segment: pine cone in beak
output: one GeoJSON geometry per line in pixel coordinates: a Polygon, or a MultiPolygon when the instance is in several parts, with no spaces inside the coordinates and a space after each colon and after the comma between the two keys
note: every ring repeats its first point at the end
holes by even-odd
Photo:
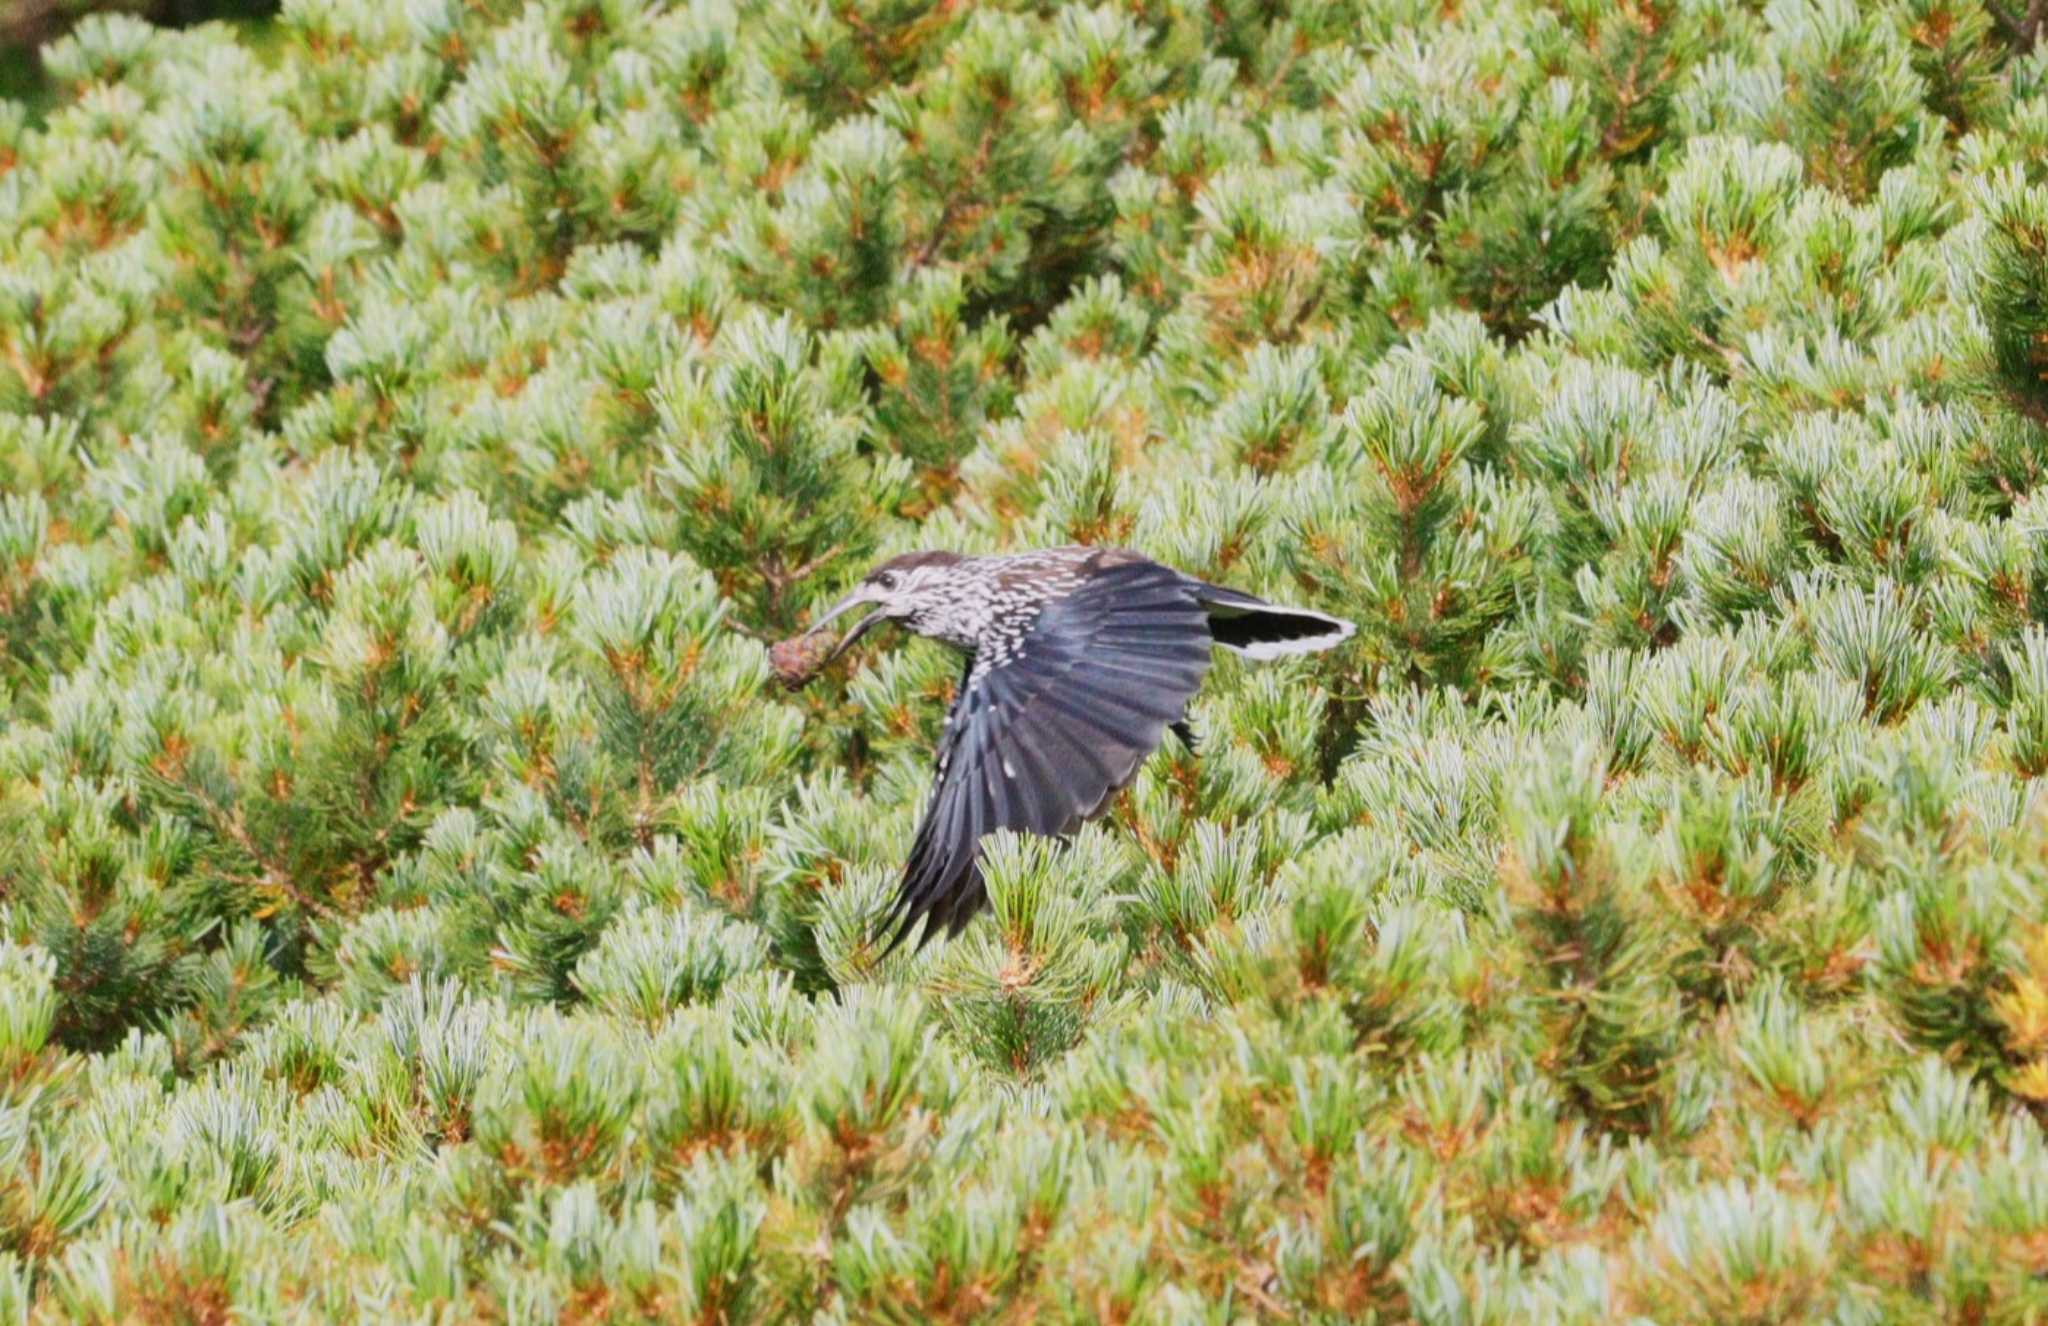
{"type": "Polygon", "coordinates": [[[836,638],[829,633],[806,633],[776,643],[769,649],[769,661],[777,678],[786,690],[793,692],[801,689],[813,679],[833,656],[836,638]]]}

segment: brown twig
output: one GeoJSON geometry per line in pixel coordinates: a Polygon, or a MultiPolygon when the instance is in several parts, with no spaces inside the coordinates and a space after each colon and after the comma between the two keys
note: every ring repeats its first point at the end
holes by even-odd
{"type": "Polygon", "coordinates": [[[2039,36],[2044,20],[2048,20],[2048,0],[2029,0],[2024,16],[2016,18],[2001,5],[1986,0],[1985,8],[1995,21],[2022,50],[2031,49],[2039,36]]]}
{"type": "Polygon", "coordinates": [[[230,839],[260,868],[261,877],[253,880],[237,876],[239,882],[256,884],[275,889],[290,898],[303,908],[323,919],[330,920],[337,918],[334,910],[301,890],[288,875],[266,859],[243,824],[238,812],[230,813],[215,802],[200,788],[187,783],[187,789],[206,811],[216,830],[230,839]]]}
{"type": "MultiPolygon", "coordinates": [[[[929,264],[943,241],[948,227],[956,215],[964,190],[957,189],[949,191],[940,215],[931,232],[912,259],[910,266],[914,270],[929,264]]],[[[978,180],[985,172],[992,145],[995,124],[985,126],[972,161],[964,177],[970,181],[978,180]]]]}

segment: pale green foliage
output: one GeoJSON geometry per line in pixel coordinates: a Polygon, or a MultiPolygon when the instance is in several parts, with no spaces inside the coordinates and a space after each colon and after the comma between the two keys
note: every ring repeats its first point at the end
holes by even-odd
{"type": "Polygon", "coordinates": [[[90,17],[46,51],[51,109],[0,108],[0,1321],[2030,1321],[2048,1313],[2048,497],[2048,60],[1997,0],[1604,0],[1053,6],[618,0],[290,0],[260,57],[229,34],[90,17]],[[990,910],[950,944],[880,951],[959,660],[879,632],[800,695],[777,689],[764,656],[884,554],[1121,542],[1198,574],[1357,622],[1343,649],[1260,666],[1220,654],[1190,712],[1197,751],[1170,737],[1104,819],[1063,845],[999,834],[986,845],[990,910]]]}

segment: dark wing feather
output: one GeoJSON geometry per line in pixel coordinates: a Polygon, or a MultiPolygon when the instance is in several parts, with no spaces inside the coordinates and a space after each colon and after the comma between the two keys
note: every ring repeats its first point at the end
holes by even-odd
{"type": "Polygon", "coordinates": [[[1134,559],[1102,568],[1077,590],[1048,604],[1004,663],[984,669],[970,658],[941,742],[935,787],[914,842],[893,914],[891,949],[925,916],[927,937],[941,926],[956,934],[986,903],[978,862],[979,839],[998,828],[1062,836],[1102,813],[1182,716],[1211,661],[1212,640],[1195,582],[1155,563],[1134,559]]]}

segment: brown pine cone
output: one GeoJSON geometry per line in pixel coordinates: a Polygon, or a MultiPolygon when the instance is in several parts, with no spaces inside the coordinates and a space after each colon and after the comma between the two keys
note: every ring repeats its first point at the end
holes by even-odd
{"type": "Polygon", "coordinates": [[[778,679],[787,690],[797,691],[815,677],[832,651],[836,638],[828,634],[796,636],[776,643],[769,649],[769,660],[778,679]]]}

